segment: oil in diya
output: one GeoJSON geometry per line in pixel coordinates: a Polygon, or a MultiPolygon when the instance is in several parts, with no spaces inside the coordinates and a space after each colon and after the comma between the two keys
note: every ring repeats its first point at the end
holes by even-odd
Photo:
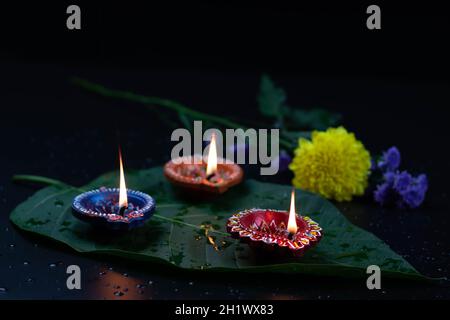
{"type": "Polygon", "coordinates": [[[306,216],[297,215],[295,209],[295,191],[293,190],[291,196],[290,212],[271,209],[251,209],[239,212],[231,216],[227,223],[227,230],[233,237],[238,238],[256,248],[261,248],[290,256],[301,256],[307,250],[319,242],[322,236],[322,230],[318,223],[306,216]]]}
{"type": "Polygon", "coordinates": [[[215,194],[220,194],[226,192],[229,188],[238,184],[243,180],[243,170],[238,164],[226,159],[218,158],[217,154],[216,139],[214,133],[211,138],[207,160],[206,163],[201,155],[197,155],[177,158],[172,160],[165,164],[164,169],[164,175],[171,183],[184,189],[195,192],[215,194]]]}
{"type": "Polygon", "coordinates": [[[81,220],[92,224],[92,225],[112,230],[129,230],[143,225],[152,215],[155,209],[155,202],[153,198],[147,194],[139,191],[127,189],[126,185],[121,152],[119,148],[120,180],[119,188],[109,188],[103,187],[80,194],[74,200],[72,206],[74,216],[81,220]]]}

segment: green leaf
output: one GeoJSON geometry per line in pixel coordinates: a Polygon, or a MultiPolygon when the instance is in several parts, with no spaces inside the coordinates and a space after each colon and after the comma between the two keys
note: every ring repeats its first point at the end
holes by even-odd
{"type": "Polygon", "coordinates": [[[283,106],[282,111],[283,115],[285,119],[286,126],[293,129],[305,129],[324,130],[339,123],[341,116],[340,114],[330,112],[326,110],[318,108],[307,110],[298,109],[286,106],[283,106]]]}
{"type": "Polygon", "coordinates": [[[282,88],[276,87],[273,81],[266,74],[261,77],[260,92],[258,98],[259,109],[262,115],[276,119],[277,125],[289,130],[303,130],[307,129],[322,130],[335,125],[340,121],[342,115],[319,108],[313,108],[308,110],[293,108],[286,105],[285,104],[287,97],[285,92],[282,88]]]}
{"type": "Polygon", "coordinates": [[[66,244],[78,252],[114,255],[129,259],[133,259],[170,264],[180,268],[225,271],[268,272],[301,273],[320,275],[357,277],[367,277],[365,270],[368,265],[374,264],[380,266],[384,276],[415,279],[426,279],[405,260],[393,251],[382,241],[372,234],[351,224],[331,203],[315,194],[297,190],[297,204],[303,215],[307,215],[320,223],[324,230],[324,237],[318,246],[307,252],[305,256],[299,259],[274,259],[251,250],[249,246],[229,237],[225,229],[226,220],[231,214],[244,209],[256,207],[281,209],[288,208],[291,188],[292,187],[249,180],[233,188],[213,201],[190,199],[174,188],[164,179],[161,166],[145,170],[127,172],[127,185],[131,188],[147,192],[157,200],[156,215],[143,227],[128,233],[112,235],[93,228],[89,224],[79,221],[72,215],[71,206],[74,197],[82,191],[103,186],[115,186],[117,182],[117,173],[109,173],[101,176],[82,188],[76,188],[60,183],[42,189],[17,207],[10,215],[11,221],[21,229],[42,235],[66,244]]]}
{"type": "Polygon", "coordinates": [[[286,99],[286,95],[283,89],[275,87],[275,85],[268,75],[263,75],[261,79],[260,92],[258,97],[259,109],[261,113],[265,116],[273,118],[282,118],[282,111],[281,109],[286,99]]]}

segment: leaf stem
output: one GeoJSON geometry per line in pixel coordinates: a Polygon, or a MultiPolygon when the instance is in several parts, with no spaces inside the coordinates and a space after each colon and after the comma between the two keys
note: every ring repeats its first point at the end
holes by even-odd
{"type": "MultiPolygon", "coordinates": [[[[172,100],[156,97],[146,96],[127,91],[111,89],[97,83],[91,82],[81,78],[75,77],[70,80],[74,85],[78,86],[88,91],[96,93],[109,98],[116,98],[144,104],[151,108],[149,105],[158,105],[177,112],[183,114],[189,115],[195,118],[210,121],[224,126],[228,128],[232,128],[236,129],[240,128],[244,129],[246,127],[220,116],[217,116],[194,110],[178,102],[172,100]]],[[[280,138],[280,144],[284,147],[290,149],[292,148],[292,144],[287,140],[280,138]]]]}
{"type": "MultiPolygon", "coordinates": [[[[153,217],[155,217],[161,220],[169,221],[170,222],[187,226],[197,229],[201,230],[205,230],[206,229],[200,226],[188,223],[185,222],[177,219],[174,219],[166,217],[156,214],[154,214],[153,217]]],[[[229,234],[224,232],[212,229],[209,229],[209,232],[220,234],[225,236],[229,236],[229,234]]]]}
{"type": "Polygon", "coordinates": [[[33,175],[14,175],[12,178],[13,181],[25,181],[39,183],[50,185],[59,186],[66,186],[66,184],[61,181],[54,179],[46,177],[33,175]]]}
{"type": "Polygon", "coordinates": [[[62,187],[69,187],[75,190],[77,190],[81,192],[85,192],[88,190],[81,188],[75,187],[67,184],[59,180],[54,179],[46,177],[33,175],[15,175],[12,177],[12,181],[19,182],[31,182],[49,185],[51,186],[62,187]]]}

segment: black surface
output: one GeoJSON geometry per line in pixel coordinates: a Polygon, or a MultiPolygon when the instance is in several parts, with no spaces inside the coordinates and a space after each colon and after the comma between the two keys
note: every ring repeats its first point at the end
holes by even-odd
{"type": "MultiPolygon", "coordinates": [[[[102,173],[116,168],[117,146],[119,141],[124,151],[126,168],[143,168],[163,164],[170,156],[170,125],[161,118],[162,112],[150,112],[138,105],[123,101],[103,99],[72,86],[67,78],[76,75],[114,87],[178,100],[194,108],[233,118],[255,119],[256,97],[261,71],[269,71],[278,84],[286,89],[290,104],[300,106],[319,106],[343,113],[343,122],[374,154],[395,144],[402,151],[402,167],[429,174],[430,187],[426,202],[418,211],[382,210],[366,198],[338,205],[350,220],[380,237],[424,274],[435,277],[449,276],[450,249],[449,244],[448,152],[449,84],[447,76],[448,64],[444,57],[448,52],[444,44],[448,23],[441,10],[423,9],[426,24],[403,27],[409,11],[396,11],[386,14],[386,29],[376,36],[358,28],[360,7],[336,8],[261,7],[223,5],[215,8],[215,17],[203,3],[199,10],[188,11],[194,22],[183,27],[179,19],[146,43],[149,31],[168,15],[152,15],[157,22],[148,22],[139,7],[124,11],[123,23],[111,29],[104,27],[109,13],[120,13],[119,6],[109,10],[95,9],[88,19],[94,27],[75,37],[53,26],[62,19],[46,19],[42,26],[44,34],[17,19],[15,34],[8,19],[2,21],[11,29],[2,48],[0,91],[1,125],[0,182],[0,288],[7,288],[0,298],[127,299],[171,299],[192,298],[269,299],[450,298],[448,287],[383,279],[381,291],[367,291],[365,279],[355,280],[302,276],[212,274],[166,271],[158,265],[136,264],[109,258],[78,255],[63,246],[20,232],[9,223],[8,216],[13,208],[33,193],[38,188],[11,183],[12,174],[24,173],[48,176],[76,185],[83,185],[102,173]],[[83,273],[83,290],[67,291],[65,268],[71,264],[80,265],[83,273]],[[237,17],[227,30],[220,28],[234,11],[237,17]],[[345,17],[340,28],[331,28],[337,21],[333,9],[345,17]],[[213,25],[208,34],[197,33],[207,20],[213,25]],[[262,29],[273,32],[268,46],[266,36],[253,31],[262,29]],[[319,12],[328,12],[334,19],[324,23],[319,12]],[[184,32],[192,34],[190,43],[182,43],[184,32]],[[126,289],[125,295],[118,297],[113,294],[126,289]],[[268,16],[276,18],[269,29],[268,16]],[[313,29],[306,21],[317,23],[313,29]],[[175,29],[181,32],[170,38],[175,29]],[[230,31],[234,38],[224,35],[230,31]]],[[[265,180],[290,183],[289,173],[265,180]]],[[[50,13],[58,12],[58,7],[50,7],[50,13]]],[[[420,16],[419,7],[411,13],[420,16]]],[[[23,12],[22,19],[28,18],[29,12],[23,12]]],[[[168,13],[162,5],[159,13],[168,13]]]]}

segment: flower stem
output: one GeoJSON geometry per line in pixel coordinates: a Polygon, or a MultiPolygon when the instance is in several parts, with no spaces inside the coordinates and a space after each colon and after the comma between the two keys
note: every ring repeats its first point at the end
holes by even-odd
{"type": "MultiPolygon", "coordinates": [[[[111,89],[97,83],[91,82],[81,78],[75,77],[70,80],[74,85],[78,86],[88,91],[96,93],[109,98],[116,98],[144,104],[151,108],[149,105],[158,105],[177,112],[191,116],[195,118],[210,121],[224,126],[228,128],[232,128],[236,129],[240,128],[245,129],[245,126],[240,125],[240,124],[229,120],[223,117],[209,114],[194,110],[178,102],[172,100],[156,97],[151,97],[142,95],[127,91],[111,89]]],[[[290,149],[292,148],[292,144],[287,140],[280,138],[280,144],[284,147],[290,149]]]]}

